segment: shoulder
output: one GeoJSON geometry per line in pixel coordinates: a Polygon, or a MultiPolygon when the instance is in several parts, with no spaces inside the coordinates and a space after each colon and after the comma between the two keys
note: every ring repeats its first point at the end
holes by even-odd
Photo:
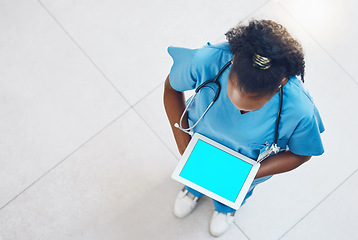
{"type": "Polygon", "coordinates": [[[205,46],[197,50],[197,52],[195,58],[196,62],[205,65],[219,64],[223,61],[224,62],[226,62],[232,59],[233,55],[230,50],[230,46],[228,42],[225,42],[217,44],[212,44],[208,42],[205,46]]]}
{"type": "Polygon", "coordinates": [[[228,61],[232,60],[233,56],[230,50],[230,46],[228,42],[222,42],[224,43],[214,44],[208,43],[204,46],[200,48],[196,49],[192,49],[175,47],[169,47],[168,52],[173,59],[174,63],[171,72],[172,79],[176,73],[186,74],[182,77],[186,76],[192,80],[191,88],[194,87],[194,81],[196,86],[197,85],[201,84],[203,81],[214,78],[218,72],[228,61]]]}
{"type": "Polygon", "coordinates": [[[284,100],[286,103],[286,109],[290,114],[293,119],[296,119],[300,125],[307,125],[312,123],[312,121],[316,121],[318,117],[320,122],[320,117],[317,109],[311,96],[308,91],[304,86],[302,82],[296,77],[291,77],[288,83],[284,88],[284,97],[286,97],[286,100],[284,100]]]}
{"type": "Polygon", "coordinates": [[[177,47],[172,46],[168,48],[168,54],[172,57],[173,61],[169,77],[172,87],[178,91],[184,91],[193,89],[204,81],[215,77],[220,68],[232,59],[229,43],[226,42],[218,44],[211,44],[209,43],[202,47],[197,49],[193,49],[177,47]]]}
{"type": "Polygon", "coordinates": [[[310,94],[305,88],[300,80],[296,78],[291,78],[287,87],[286,105],[286,112],[284,128],[286,129],[285,133],[288,140],[288,147],[290,151],[298,155],[315,156],[323,154],[324,150],[320,134],[325,130],[322,120],[310,94]]]}
{"type": "Polygon", "coordinates": [[[233,56],[231,52],[229,43],[225,42],[223,43],[215,44],[207,43],[207,45],[199,49],[198,50],[193,60],[192,64],[192,68],[195,70],[198,83],[202,82],[206,80],[215,78],[215,77],[220,70],[227,62],[232,60],[233,56]]]}
{"type": "Polygon", "coordinates": [[[230,50],[230,46],[228,42],[224,42],[216,44],[212,44],[208,42],[207,44],[200,48],[194,49],[175,47],[172,46],[168,47],[168,53],[170,54],[174,61],[179,61],[184,59],[192,64],[192,65],[197,66],[205,67],[206,66],[216,65],[216,64],[220,65],[221,62],[229,61],[233,56],[230,50]]]}
{"type": "Polygon", "coordinates": [[[284,92],[284,97],[287,98],[283,100],[287,103],[286,105],[291,111],[297,115],[312,115],[314,110],[314,104],[311,97],[308,92],[304,87],[302,82],[296,77],[291,77],[288,82],[283,88],[284,92]]]}

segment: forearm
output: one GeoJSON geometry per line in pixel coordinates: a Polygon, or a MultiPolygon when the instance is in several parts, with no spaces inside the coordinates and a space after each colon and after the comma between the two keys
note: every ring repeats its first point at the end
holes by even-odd
{"type": "MultiPolygon", "coordinates": [[[[165,110],[172,129],[173,134],[180,154],[182,154],[186,148],[191,138],[190,135],[173,126],[175,123],[179,123],[181,116],[184,111],[186,106],[184,94],[173,89],[169,82],[169,75],[165,82],[164,90],[164,94],[163,98],[165,110]]],[[[182,122],[183,128],[188,128],[188,123],[187,116],[185,115],[182,122]]]]}
{"type": "Polygon", "coordinates": [[[298,167],[311,158],[311,156],[309,156],[297,155],[289,151],[284,151],[286,152],[281,152],[268,158],[262,162],[259,170],[255,178],[259,178],[271,175],[287,172],[292,170],[298,167]]]}

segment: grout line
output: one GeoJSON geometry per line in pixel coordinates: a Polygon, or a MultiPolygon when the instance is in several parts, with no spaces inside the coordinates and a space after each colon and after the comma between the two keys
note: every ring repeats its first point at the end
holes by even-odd
{"type": "Polygon", "coordinates": [[[246,234],[238,225],[234,220],[234,225],[239,229],[248,240],[251,240],[246,234]]]}
{"type": "MultiPolygon", "coordinates": [[[[238,25],[242,22],[249,20],[251,17],[252,19],[252,15],[268,4],[273,1],[276,1],[274,0],[266,0],[266,2],[265,2],[254,10],[249,14],[245,16],[245,17],[241,19],[239,18],[237,21],[236,25],[238,25]]],[[[226,41],[225,33],[227,32],[224,33],[213,42],[215,43],[221,41],[222,38],[224,37],[226,41]]],[[[225,30],[227,31],[230,29],[225,30]]],[[[231,27],[236,27],[234,26],[233,26],[231,27]]]]}
{"type": "Polygon", "coordinates": [[[150,125],[145,120],[138,111],[134,108],[133,109],[135,112],[139,117],[152,132],[158,139],[169,151],[175,158],[177,160],[178,160],[176,155],[162,139],[150,125]]]}
{"type": "Polygon", "coordinates": [[[0,207],[0,211],[2,210],[21,195],[38,182],[66,160],[81,148],[94,138],[111,125],[126,113],[130,110],[132,109],[132,105],[130,103],[123,95],[114,85],[105,74],[84,50],[74,39],[60,23],[44,5],[40,0],[38,0],[38,2],[44,9],[53,19],[58,25],[85,56],[94,66],[102,75],[107,81],[117,92],[125,101],[128,105],[129,107],[113,120],[98,132],[91,137],[83,143],[63,159],[48,170],[36,180],[33,182],[14,197],[9,201],[7,203],[0,207]]]}
{"type": "Polygon", "coordinates": [[[243,19],[243,21],[250,20],[250,18],[254,17],[252,15],[257,12],[265,6],[272,2],[272,1],[276,1],[274,0],[268,0],[265,2],[255,10],[248,15],[243,19]]]}
{"type": "Polygon", "coordinates": [[[133,106],[137,104],[153,92],[158,88],[162,86],[162,82],[155,87],[148,93],[134,104],[132,105],[119,90],[112,82],[96,63],[86,52],[79,44],[70,34],[65,28],[46,7],[40,0],[36,0],[64,32],[77,47],[92,64],[101,74],[106,80],[124,100],[128,105],[129,107],[122,113],[107,125],[98,132],[91,137],[59,162],[52,167],[36,180],[19,193],[4,205],[0,207],[0,211],[3,209],[25,192],[34,185],[47,175],[66,160],[86,144],[107,128],[111,125],[131,109],[135,111],[136,113],[144,122],[151,130],[173,155],[177,159],[176,155],[171,150],[158,135],[149,125],[144,119],[133,107],[133,106]]]}
{"type": "Polygon", "coordinates": [[[154,92],[159,88],[163,86],[164,82],[163,80],[161,83],[156,86],[142,97],[136,102],[131,106],[134,107],[137,105],[143,100],[154,92]]]}
{"type": "Polygon", "coordinates": [[[308,212],[298,221],[290,228],[280,237],[277,239],[281,239],[294,228],[301,222],[309,215],[319,206],[334,193],[344,184],[355,174],[358,172],[358,169],[357,169],[352,173],[336,187],[325,197],[318,203],[308,212]]]}
{"type": "Polygon", "coordinates": [[[339,68],[341,68],[341,69],[358,87],[358,81],[356,81],[352,75],[329,53],[329,51],[324,48],[319,42],[304,26],[292,15],[288,9],[283,6],[281,2],[278,3],[278,4],[291,18],[295,20],[295,21],[312,40],[328,55],[339,68]]]}
{"type": "Polygon", "coordinates": [[[102,132],[110,126],[115,122],[121,117],[127,113],[132,108],[128,108],[108,124],[83,143],[69,154],[51,168],[48,170],[42,175],[28,186],[14,197],[4,205],[0,207],[0,211],[2,210],[12,202],[25,192],[34,185],[51,172],[57,167],[60,165],[75,153],[89,142],[96,137],[102,132]]]}
{"type": "Polygon", "coordinates": [[[171,153],[175,158],[176,160],[177,158],[177,156],[176,155],[166,143],[157,133],[151,126],[144,118],[135,108],[135,105],[138,105],[141,101],[142,100],[146,97],[152,93],[157,90],[157,89],[162,87],[163,83],[160,84],[147,94],[139,101],[135,104],[133,106],[133,108],[132,108],[139,117],[152,132],[159,140],[171,153]]]}
{"type": "Polygon", "coordinates": [[[119,90],[111,81],[107,76],[100,68],[96,63],[85,51],[79,44],[70,34],[65,28],[55,17],[46,7],[41,1],[42,0],[37,0],[38,2],[50,16],[58,25],[70,39],[78,48],[84,55],[93,65],[101,74],[106,80],[117,92],[126,102],[129,106],[132,106],[128,100],[125,97],[119,90]]]}

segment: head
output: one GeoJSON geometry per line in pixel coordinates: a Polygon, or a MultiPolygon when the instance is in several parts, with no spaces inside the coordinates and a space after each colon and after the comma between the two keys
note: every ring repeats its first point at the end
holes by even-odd
{"type": "Polygon", "coordinates": [[[264,106],[288,80],[292,76],[300,75],[303,82],[304,78],[304,69],[305,65],[303,53],[301,45],[291,36],[283,26],[270,20],[253,20],[247,25],[241,25],[228,31],[226,36],[231,48],[231,51],[234,55],[234,60],[230,72],[227,92],[232,103],[239,109],[245,111],[252,111],[257,110],[264,106]]]}

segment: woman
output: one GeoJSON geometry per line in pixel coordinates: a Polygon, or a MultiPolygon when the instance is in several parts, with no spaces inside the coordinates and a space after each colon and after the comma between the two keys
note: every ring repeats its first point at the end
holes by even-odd
{"type": "MultiPolygon", "coordinates": [[[[200,133],[220,143],[253,159],[258,159],[260,151],[273,143],[275,136],[275,124],[279,105],[280,91],[283,96],[283,102],[279,127],[278,145],[281,150],[276,154],[272,154],[263,161],[254,181],[244,201],[251,195],[256,185],[265,181],[273,175],[293,170],[314,156],[323,155],[323,148],[320,136],[324,128],[318,112],[309,94],[303,87],[305,62],[302,49],[299,43],[293,39],[284,27],[270,20],[253,20],[247,25],[242,25],[232,29],[226,33],[228,42],[214,45],[209,44],[199,49],[189,49],[169,47],[168,51],[174,61],[169,75],[165,82],[164,97],[164,104],[180,154],[182,154],[190,140],[190,135],[173,126],[180,121],[179,120],[186,106],[183,92],[189,90],[197,88],[200,84],[210,79],[214,79],[221,68],[232,60],[232,64],[223,72],[218,81],[222,86],[217,100],[192,131],[200,133]]],[[[215,92],[214,87],[208,87],[201,90],[183,120],[183,129],[194,125],[212,100],[215,92]]],[[[220,236],[228,229],[234,218],[235,210],[214,200],[215,210],[210,223],[210,233],[215,236],[220,236]]],[[[184,187],[179,193],[174,205],[174,213],[178,218],[183,218],[192,212],[202,194],[188,187],[184,187]]]]}

